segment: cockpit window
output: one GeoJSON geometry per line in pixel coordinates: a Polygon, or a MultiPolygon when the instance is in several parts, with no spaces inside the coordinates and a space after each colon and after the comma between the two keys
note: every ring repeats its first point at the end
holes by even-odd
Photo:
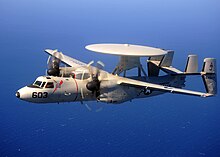
{"type": "Polygon", "coordinates": [[[39,87],[40,87],[40,86],[42,82],[43,81],[35,81],[33,85],[35,85],[39,87]]]}
{"type": "Polygon", "coordinates": [[[53,82],[48,82],[45,87],[46,88],[54,88],[54,86],[53,82]]]}
{"type": "Polygon", "coordinates": [[[46,82],[44,82],[41,84],[41,88],[43,88],[45,86],[46,82]]]}

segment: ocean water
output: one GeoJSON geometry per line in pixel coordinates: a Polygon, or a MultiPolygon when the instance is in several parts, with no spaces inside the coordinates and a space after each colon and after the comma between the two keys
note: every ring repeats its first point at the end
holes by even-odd
{"type": "MultiPolygon", "coordinates": [[[[220,111],[219,96],[208,98],[202,98],[182,95],[166,94],[146,99],[135,100],[118,105],[112,105],[94,102],[87,103],[93,110],[89,111],[85,106],[77,102],[71,103],[49,104],[32,104],[18,100],[15,96],[15,92],[21,87],[31,83],[39,76],[45,74],[47,57],[44,52],[45,48],[57,49],[70,56],[87,63],[93,59],[104,61],[106,70],[111,72],[118,61],[117,56],[98,54],[87,51],[84,47],[89,44],[96,43],[126,43],[153,46],[168,49],[173,49],[175,53],[173,65],[183,71],[186,62],[187,54],[198,54],[201,69],[204,57],[214,57],[220,60],[219,50],[220,36],[220,4],[218,0],[203,1],[195,0],[191,1],[187,0],[180,2],[172,0],[165,1],[157,0],[115,1],[117,0],[105,1],[98,0],[90,1],[86,0],[76,1],[67,0],[61,1],[56,0],[50,1],[39,0],[35,1],[22,0],[18,1],[12,0],[0,0],[0,48],[1,60],[0,125],[0,157],[67,157],[108,156],[167,157],[182,157],[201,156],[216,157],[220,156],[220,111]]],[[[204,87],[200,77],[189,77],[186,84],[186,88],[204,91],[204,87]]]]}

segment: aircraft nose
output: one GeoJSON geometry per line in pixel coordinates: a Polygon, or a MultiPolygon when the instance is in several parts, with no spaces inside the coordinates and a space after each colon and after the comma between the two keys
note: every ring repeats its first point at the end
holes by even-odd
{"type": "Polygon", "coordinates": [[[22,100],[26,100],[26,101],[31,98],[30,89],[26,86],[18,90],[15,94],[16,97],[22,100]]]}
{"type": "Polygon", "coordinates": [[[15,96],[18,98],[20,98],[20,93],[18,92],[16,92],[15,96]]]}

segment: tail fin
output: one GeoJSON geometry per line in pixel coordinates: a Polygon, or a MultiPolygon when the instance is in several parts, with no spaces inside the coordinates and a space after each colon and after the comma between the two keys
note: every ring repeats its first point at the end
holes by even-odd
{"type": "Polygon", "coordinates": [[[196,55],[189,55],[187,61],[187,63],[185,69],[185,73],[193,73],[191,74],[195,73],[198,73],[198,56],[196,55]]]}
{"type": "Polygon", "coordinates": [[[214,58],[205,58],[204,61],[202,72],[202,76],[204,84],[205,84],[206,92],[210,94],[214,94],[213,95],[217,94],[217,74],[216,59],[214,58]]]}
{"type": "Polygon", "coordinates": [[[174,51],[173,50],[169,50],[168,52],[167,50],[167,54],[163,57],[163,59],[160,64],[161,67],[170,67],[172,64],[173,57],[174,55],[174,51]]]}
{"type": "Polygon", "coordinates": [[[166,55],[162,56],[157,56],[149,57],[148,62],[148,76],[158,76],[159,74],[160,68],[163,67],[170,67],[172,64],[173,57],[174,53],[174,51],[170,50],[168,50],[166,55]]]}

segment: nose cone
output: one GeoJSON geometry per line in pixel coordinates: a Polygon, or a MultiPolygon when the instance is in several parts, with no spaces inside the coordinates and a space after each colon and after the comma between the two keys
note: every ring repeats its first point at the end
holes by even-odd
{"type": "Polygon", "coordinates": [[[18,98],[20,98],[20,93],[18,92],[16,92],[15,96],[18,98]]]}
{"type": "Polygon", "coordinates": [[[24,87],[18,90],[15,94],[16,97],[22,100],[26,101],[30,101],[30,100],[32,97],[31,93],[32,93],[29,87],[25,86],[27,87],[24,87]]]}

